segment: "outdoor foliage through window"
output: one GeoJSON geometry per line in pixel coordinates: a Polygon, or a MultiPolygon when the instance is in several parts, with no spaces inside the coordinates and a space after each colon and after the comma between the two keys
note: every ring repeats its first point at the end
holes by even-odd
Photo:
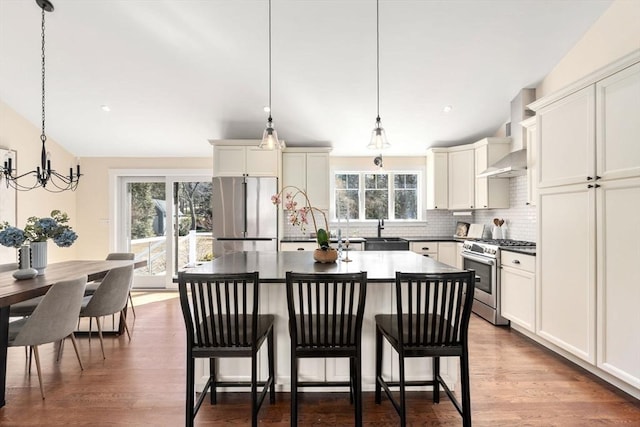
{"type": "Polygon", "coordinates": [[[343,219],[348,218],[354,220],[391,219],[396,220],[418,220],[418,173],[356,173],[335,173],[335,208],[336,217],[343,219]]]}

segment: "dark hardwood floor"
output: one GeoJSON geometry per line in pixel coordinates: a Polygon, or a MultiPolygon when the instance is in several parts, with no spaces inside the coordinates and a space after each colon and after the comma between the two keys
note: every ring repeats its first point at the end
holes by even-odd
{"type": "MultiPolygon", "coordinates": [[[[53,344],[40,347],[47,400],[41,400],[35,368],[28,375],[24,348],[9,348],[7,404],[0,412],[0,425],[4,426],[119,425],[179,426],[184,424],[185,352],[184,326],[176,293],[159,293],[160,301],[149,302],[154,295],[135,295],[137,318],[132,329],[133,338],[130,342],[124,337],[106,337],[106,360],[102,359],[98,340],[81,337],[79,343],[86,369],[81,372],[69,341],[60,362],[56,362],[53,344]]],[[[495,327],[473,316],[470,333],[470,350],[472,414],[474,426],[568,426],[615,425],[640,426],[640,402],[621,392],[509,329],[495,327]]],[[[299,425],[332,426],[353,425],[353,412],[346,393],[302,393],[299,425]]],[[[431,404],[431,394],[414,392],[409,394],[408,415],[411,426],[461,426],[460,417],[444,394],[439,405],[431,404]]],[[[219,404],[211,407],[206,400],[196,419],[196,425],[249,425],[250,413],[247,393],[227,393],[219,396],[219,404]]],[[[372,393],[364,393],[364,423],[370,426],[393,426],[399,423],[390,401],[384,400],[381,405],[375,405],[372,393]]],[[[265,403],[260,413],[260,424],[289,426],[289,393],[278,393],[276,405],[265,403]]]]}

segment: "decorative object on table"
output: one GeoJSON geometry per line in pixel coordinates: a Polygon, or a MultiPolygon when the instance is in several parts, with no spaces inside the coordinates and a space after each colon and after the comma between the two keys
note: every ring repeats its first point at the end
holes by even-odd
{"type": "Polygon", "coordinates": [[[37,270],[31,267],[31,260],[30,247],[27,245],[22,245],[18,251],[18,257],[19,261],[18,263],[19,269],[12,273],[13,277],[17,280],[21,280],[34,278],[38,274],[37,270]]]}
{"type": "Polygon", "coordinates": [[[312,206],[306,192],[295,186],[286,186],[279,192],[271,197],[272,203],[276,205],[282,204],[282,194],[285,193],[285,199],[284,206],[288,213],[288,222],[292,225],[300,227],[301,231],[305,231],[308,224],[308,218],[311,216],[318,247],[314,252],[314,258],[317,262],[326,263],[331,263],[336,261],[338,257],[338,253],[336,249],[330,247],[329,242],[329,227],[325,212],[317,208],[312,206]],[[316,219],[315,212],[319,212],[323,216],[325,228],[318,228],[316,219]],[[298,209],[298,204],[295,199],[300,195],[304,198],[304,206],[298,209]]]}
{"type": "Polygon", "coordinates": [[[350,242],[347,236],[347,238],[345,241],[345,257],[341,260],[344,262],[349,262],[353,261],[349,258],[349,246],[350,242]]]}
{"type": "Polygon", "coordinates": [[[27,191],[41,187],[46,190],[52,192],[62,192],[68,190],[76,190],[81,175],[80,170],[80,165],[76,163],[76,168],[75,173],[73,167],[69,168],[69,175],[62,174],[53,169],[51,165],[50,155],[46,149],[45,118],[45,12],[51,12],[55,9],[49,0],[35,0],[41,10],[42,17],[41,30],[41,118],[42,128],[40,138],[42,144],[40,160],[40,165],[31,171],[18,175],[17,170],[13,156],[9,156],[4,163],[1,172],[4,176],[6,185],[21,191],[27,191]],[[28,176],[35,178],[33,183],[26,183],[22,179],[28,176]],[[18,180],[22,180],[19,184],[18,180]]]}
{"type": "Polygon", "coordinates": [[[58,210],[53,210],[50,217],[39,218],[37,217],[29,217],[24,230],[11,226],[6,222],[0,224],[0,244],[9,247],[20,248],[25,242],[29,242],[29,246],[31,251],[31,266],[37,270],[39,275],[43,275],[47,264],[47,241],[50,237],[59,247],[69,247],[74,243],[78,236],[68,224],[69,218],[67,214],[58,210]]]}

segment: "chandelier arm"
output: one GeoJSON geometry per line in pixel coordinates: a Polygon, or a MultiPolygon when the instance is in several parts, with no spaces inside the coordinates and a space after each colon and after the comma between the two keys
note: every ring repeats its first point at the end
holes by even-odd
{"type": "Polygon", "coordinates": [[[376,52],[377,60],[376,64],[377,76],[377,121],[379,126],[380,118],[380,107],[379,109],[380,103],[380,68],[379,64],[380,64],[379,54],[380,50],[379,45],[379,0],[376,0],[376,52]]]}

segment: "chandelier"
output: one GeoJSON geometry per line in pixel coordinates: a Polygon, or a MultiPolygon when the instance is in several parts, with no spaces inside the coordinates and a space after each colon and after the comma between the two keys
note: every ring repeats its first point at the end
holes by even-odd
{"type": "Polygon", "coordinates": [[[379,52],[380,51],[379,44],[379,1],[377,0],[376,3],[376,28],[377,50],[376,54],[377,58],[376,66],[377,74],[377,114],[375,126],[372,132],[370,143],[368,144],[367,148],[371,149],[380,150],[390,147],[390,144],[387,139],[384,129],[381,125],[380,112],[380,70],[379,63],[380,65],[379,52]]]}
{"type": "Polygon", "coordinates": [[[52,192],[62,192],[68,190],[76,190],[81,175],[79,163],[75,168],[70,167],[68,175],[63,175],[52,168],[50,154],[46,149],[46,143],[47,137],[45,131],[45,12],[52,12],[54,9],[53,4],[48,0],[36,0],[36,2],[41,9],[42,13],[41,36],[41,86],[42,90],[41,95],[41,107],[42,129],[40,137],[42,145],[40,160],[40,165],[34,170],[18,175],[17,167],[14,163],[14,159],[11,154],[5,159],[2,171],[2,175],[5,179],[7,187],[11,187],[21,191],[27,191],[41,187],[46,190],[52,192]],[[27,181],[30,176],[34,180],[30,183],[27,181]]]}

